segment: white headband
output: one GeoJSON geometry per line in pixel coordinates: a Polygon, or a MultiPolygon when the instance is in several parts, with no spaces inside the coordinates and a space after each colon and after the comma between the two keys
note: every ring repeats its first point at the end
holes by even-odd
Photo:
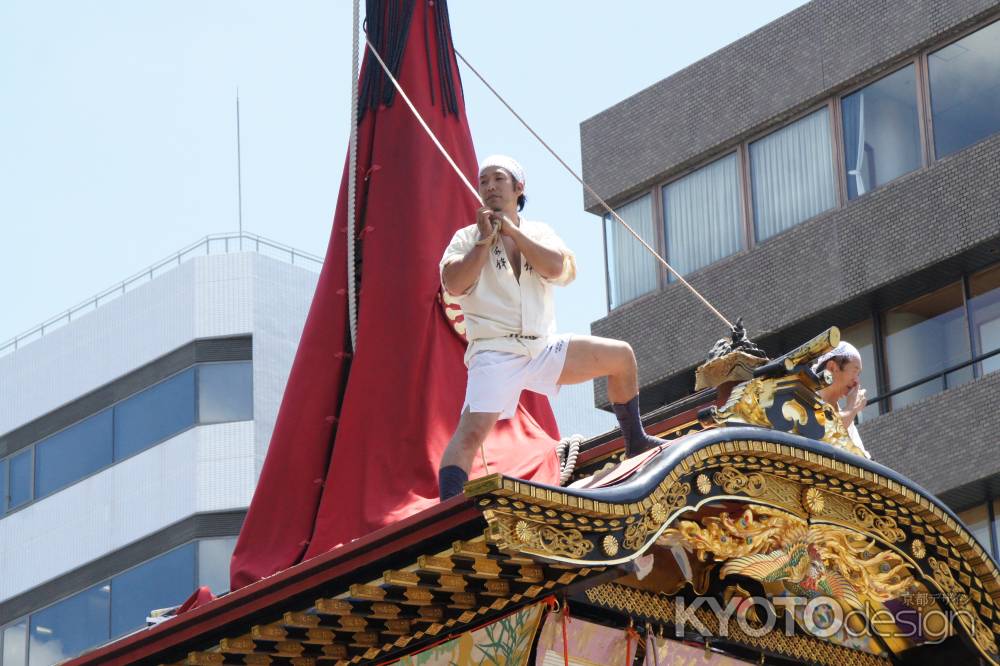
{"type": "Polygon", "coordinates": [[[523,167],[517,161],[510,157],[505,155],[496,154],[488,157],[483,160],[480,165],[479,170],[480,175],[488,168],[493,167],[502,168],[509,172],[516,182],[520,183],[523,187],[525,184],[525,175],[523,167]]]}
{"type": "Polygon", "coordinates": [[[845,358],[858,362],[860,365],[862,361],[859,351],[851,343],[842,340],[836,347],[820,356],[814,363],[813,368],[814,372],[818,372],[829,360],[837,358],[845,358]]]}

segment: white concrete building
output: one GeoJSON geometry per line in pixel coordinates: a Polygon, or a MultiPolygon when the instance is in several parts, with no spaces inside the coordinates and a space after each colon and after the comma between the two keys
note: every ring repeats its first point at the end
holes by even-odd
{"type": "Polygon", "coordinates": [[[216,593],[227,590],[229,557],[256,482],[321,265],[319,259],[251,235],[208,238],[0,349],[0,661],[5,666],[50,664],[143,626],[148,609],[180,603],[198,584],[210,585],[216,593]]]}
{"type": "MultiPolygon", "coordinates": [[[[0,663],[4,666],[46,666],[143,627],[149,609],[176,605],[201,584],[218,593],[227,590],[229,559],[257,481],[321,266],[321,259],[245,233],[209,237],[0,347],[0,663]]],[[[610,429],[613,417],[594,409],[590,383],[566,388],[553,405],[564,434],[595,434],[610,429]]]]}

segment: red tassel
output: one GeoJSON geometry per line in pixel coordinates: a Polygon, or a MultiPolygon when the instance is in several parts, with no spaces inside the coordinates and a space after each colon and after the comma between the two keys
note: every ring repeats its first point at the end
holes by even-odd
{"type": "Polygon", "coordinates": [[[564,666],[570,666],[568,647],[568,634],[567,627],[569,619],[569,606],[564,598],[564,606],[562,616],[562,632],[563,644],[564,666]]]}
{"type": "Polygon", "coordinates": [[[632,647],[632,642],[634,638],[636,640],[636,644],[638,647],[638,642],[639,634],[633,627],[631,619],[630,623],[626,630],[626,657],[625,666],[630,666],[633,660],[632,647]]]}

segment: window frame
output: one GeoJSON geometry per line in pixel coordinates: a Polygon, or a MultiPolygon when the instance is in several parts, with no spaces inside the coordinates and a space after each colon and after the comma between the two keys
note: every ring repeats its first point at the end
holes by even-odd
{"type": "Polygon", "coordinates": [[[0,459],[0,466],[6,470],[6,493],[0,499],[0,520],[71,487],[116,465],[200,426],[208,426],[226,423],[239,423],[256,420],[256,411],[254,387],[253,358],[228,361],[205,361],[195,362],[159,380],[69,424],[35,441],[0,459]],[[183,428],[153,442],[141,449],[120,457],[117,454],[115,419],[115,411],[119,405],[188,371],[193,371],[194,422],[183,428]],[[111,411],[112,425],[112,459],[110,463],[75,479],[52,492],[40,497],[36,493],[37,458],[36,451],[37,445],[52,437],[76,427],[81,423],[105,411],[111,411]],[[199,389],[198,373],[201,365],[213,365],[222,363],[245,363],[251,366],[250,378],[252,418],[243,420],[200,423],[199,389]],[[30,450],[29,499],[16,507],[10,508],[8,500],[10,492],[10,460],[30,450]]]}
{"type": "MultiPolygon", "coordinates": [[[[659,234],[657,251],[663,256],[669,255],[665,237],[666,224],[661,197],[662,188],[735,151],[737,155],[742,216],[744,224],[742,250],[749,250],[815,218],[850,205],[847,188],[847,170],[844,161],[842,99],[910,65],[914,65],[920,162],[917,168],[875,187],[871,192],[889,186],[903,178],[928,168],[938,161],[934,146],[934,126],[931,108],[929,74],[929,55],[999,21],[1000,14],[993,13],[933,44],[926,44],[867,73],[855,83],[826,95],[819,101],[788,112],[780,121],[752,133],[736,137],[708,153],[704,158],[665,177],[654,178],[651,187],[644,188],[614,207],[625,205],[647,194],[652,196],[653,219],[659,234]],[[824,108],[828,108],[835,184],[835,204],[832,208],[805,219],[763,241],[758,241],[753,209],[752,174],[750,159],[750,145],[824,108]]],[[[606,305],[608,314],[656,293],[670,285],[669,272],[660,265],[659,287],[646,294],[616,305],[612,305],[606,214],[601,214],[605,268],[606,305]]],[[[698,269],[700,271],[715,265],[717,261],[698,269]]],[[[886,373],[884,366],[879,372],[886,373]]]]}
{"type": "MultiPolygon", "coordinates": [[[[616,220],[609,220],[610,214],[606,212],[601,215],[605,258],[606,292],[609,313],[639,302],[656,294],[664,288],[664,275],[665,269],[657,261],[657,284],[649,291],[612,307],[611,280],[608,246],[608,222],[619,224],[616,220]]],[[[659,255],[663,257],[662,232],[657,230],[656,190],[655,185],[651,188],[643,189],[629,198],[610,206],[617,216],[620,208],[638,201],[646,196],[650,196],[651,202],[651,219],[657,236],[651,244],[659,255]]]]}
{"type": "MultiPolygon", "coordinates": [[[[667,241],[666,219],[663,204],[664,192],[667,187],[719,161],[735,155],[736,165],[737,189],[739,194],[738,211],[740,217],[738,228],[740,235],[739,248],[734,252],[690,272],[689,274],[695,274],[714,265],[726,258],[750,248],[749,239],[752,234],[752,219],[747,219],[747,193],[749,189],[745,178],[749,176],[749,171],[744,172],[744,157],[741,150],[745,142],[741,142],[716,154],[710,158],[697,163],[675,174],[654,186],[654,202],[658,209],[655,213],[659,220],[658,227],[660,238],[659,252],[664,259],[673,266],[667,241]]],[[[662,275],[661,289],[672,284],[672,273],[660,264],[660,271],[662,275]]],[[[749,166],[749,159],[747,155],[747,170],[749,166]]],[[[752,217],[752,208],[749,213],[752,217]]]]}
{"type": "Polygon", "coordinates": [[[928,167],[930,163],[928,159],[928,140],[925,123],[926,115],[929,111],[929,89],[926,84],[925,76],[926,72],[921,63],[926,60],[926,51],[893,63],[880,71],[874,78],[866,78],[863,82],[845,89],[833,97],[833,106],[836,111],[837,121],[836,132],[838,136],[837,145],[839,153],[838,162],[839,188],[842,198],[839,208],[849,204],[928,167]],[[843,99],[901,71],[910,65],[914,65],[915,91],[915,106],[917,111],[918,135],[920,146],[920,162],[916,168],[881,184],[852,200],[848,193],[846,161],[843,132],[843,99]]]}

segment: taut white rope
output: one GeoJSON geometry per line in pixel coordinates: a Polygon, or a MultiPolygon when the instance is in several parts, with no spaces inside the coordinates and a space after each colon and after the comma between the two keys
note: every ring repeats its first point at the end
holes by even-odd
{"type": "MultiPolygon", "coordinates": [[[[468,180],[435,135],[384,62],[381,57],[366,36],[365,40],[369,49],[395,88],[438,150],[446,160],[475,199],[479,206],[485,205],[477,189],[468,180]]],[[[492,235],[488,239],[484,239],[477,244],[493,243],[499,236],[496,226],[492,235]]],[[[513,225],[513,221],[501,214],[503,221],[513,225]]]]}
{"type": "Polygon", "coordinates": [[[665,267],[707,307],[730,328],[734,328],[732,324],[691,285],[636,232],[575,172],[509,104],[461,54],[456,49],[455,54],[516,118],[581,185],[621,224],[665,267]]]}

